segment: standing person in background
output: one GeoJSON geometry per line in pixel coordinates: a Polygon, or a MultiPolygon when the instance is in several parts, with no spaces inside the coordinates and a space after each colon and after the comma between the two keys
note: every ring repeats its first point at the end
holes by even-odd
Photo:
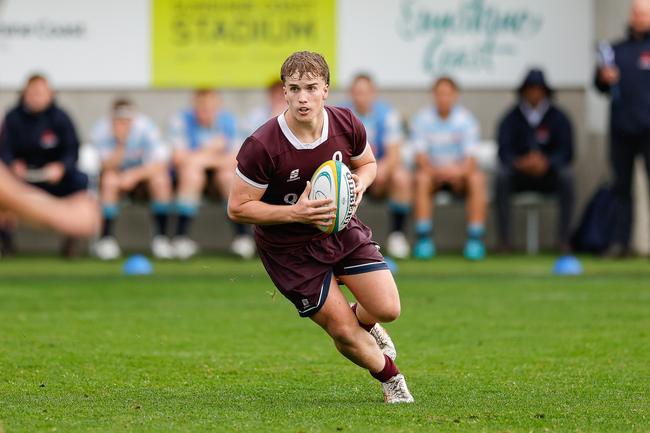
{"type": "Polygon", "coordinates": [[[287,105],[284,97],[283,84],[281,80],[274,80],[267,88],[267,101],[266,103],[255,108],[249,112],[243,125],[243,132],[242,136],[249,136],[262,125],[271,118],[279,115],[287,109],[287,105]]]}
{"type": "MultiPolygon", "coordinates": [[[[68,196],[86,189],[88,182],[87,176],[76,169],[79,146],[79,142],[74,125],[69,116],[55,103],[53,91],[46,77],[38,73],[29,77],[16,106],[7,113],[0,135],[0,151],[2,159],[7,165],[15,176],[53,195],[60,197],[68,196]]],[[[12,250],[12,228],[8,227],[1,233],[5,250],[12,250]]],[[[63,243],[62,254],[67,257],[73,255],[74,239],[68,236],[63,243]]]]}
{"type": "Polygon", "coordinates": [[[98,257],[104,260],[116,259],[122,254],[117,241],[113,236],[113,225],[119,213],[119,198],[124,193],[131,193],[137,196],[148,195],[152,198],[151,208],[154,230],[151,246],[154,257],[162,259],[173,259],[173,252],[170,241],[166,234],[168,218],[171,210],[171,181],[168,169],[169,152],[162,141],[160,132],[152,120],[145,116],[137,113],[131,100],[120,98],[113,103],[111,116],[98,122],[92,130],[91,139],[93,144],[98,150],[101,160],[100,196],[104,221],[100,240],[95,244],[95,252],[98,257]]]}
{"type": "Polygon", "coordinates": [[[479,125],[473,114],[458,103],[459,88],[451,77],[440,77],[432,87],[433,105],[425,108],[416,114],[412,121],[412,140],[416,153],[416,182],[415,209],[417,241],[414,251],[415,258],[428,259],[435,255],[436,249],[433,240],[432,196],[438,191],[444,189],[465,197],[467,218],[467,239],[463,253],[468,260],[482,260],[485,255],[484,237],[487,202],[486,181],[477,164],[474,153],[479,143],[479,125]]]}
{"type": "Polygon", "coordinates": [[[613,191],[619,205],[618,220],[612,245],[605,255],[617,257],[629,254],[632,222],[632,183],[635,157],[639,154],[643,155],[648,176],[650,177],[650,0],[633,0],[630,12],[627,38],[611,47],[601,46],[601,60],[596,72],[595,83],[598,90],[609,95],[611,99],[610,112],[610,159],[614,177],[613,191]]]}
{"type": "MultiPolygon", "coordinates": [[[[199,89],[194,92],[193,105],[191,109],[180,111],[170,122],[169,138],[173,151],[172,160],[178,179],[176,199],[176,207],[178,215],[178,223],[173,241],[173,245],[176,256],[185,260],[198,252],[198,244],[188,237],[191,222],[197,214],[204,189],[209,182],[213,183],[221,197],[227,199],[234,176],[236,163],[235,158],[238,137],[235,117],[223,109],[220,96],[215,89],[199,89]]],[[[255,253],[255,245],[247,226],[243,224],[235,224],[236,235],[230,247],[233,252],[243,258],[251,258],[255,253]]]]}
{"type": "Polygon", "coordinates": [[[506,252],[511,251],[510,232],[510,198],[513,192],[526,191],[534,191],[557,194],[559,208],[558,245],[562,254],[570,253],[569,239],[571,219],[575,200],[573,172],[571,168],[574,147],[572,125],[567,115],[552,102],[553,91],[546,82],[543,72],[538,69],[530,69],[518,90],[519,100],[505,115],[498,128],[498,151],[500,166],[496,182],[496,196],[500,246],[500,250],[506,252]]]}
{"type": "Polygon", "coordinates": [[[410,246],[403,231],[411,209],[412,193],[412,176],[403,166],[401,160],[401,154],[404,137],[399,113],[387,103],[377,99],[377,89],[371,77],[366,74],[359,74],[353,79],[349,92],[351,101],[343,106],[349,107],[364,125],[377,162],[377,176],[368,191],[371,197],[379,198],[388,196],[391,219],[391,228],[387,243],[388,254],[396,258],[402,259],[407,258],[410,252],[410,246]]]}

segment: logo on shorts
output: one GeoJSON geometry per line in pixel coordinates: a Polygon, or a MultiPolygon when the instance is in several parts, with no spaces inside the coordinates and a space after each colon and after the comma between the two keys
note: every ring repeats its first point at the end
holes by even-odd
{"type": "Polygon", "coordinates": [[[287,181],[288,182],[290,182],[295,181],[300,179],[299,174],[299,169],[295,169],[290,172],[290,175],[287,181]]]}
{"type": "Polygon", "coordinates": [[[302,303],[304,307],[308,307],[309,305],[310,304],[308,299],[302,299],[302,303]]]}

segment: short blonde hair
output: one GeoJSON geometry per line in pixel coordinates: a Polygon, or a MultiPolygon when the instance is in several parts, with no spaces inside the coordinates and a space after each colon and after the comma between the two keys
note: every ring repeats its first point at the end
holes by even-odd
{"type": "Polygon", "coordinates": [[[283,84],[287,78],[297,74],[300,80],[305,75],[312,77],[321,77],[329,86],[330,80],[330,74],[328,65],[323,56],[314,52],[304,51],[300,51],[294,53],[286,59],[281,68],[281,79],[283,84]]]}

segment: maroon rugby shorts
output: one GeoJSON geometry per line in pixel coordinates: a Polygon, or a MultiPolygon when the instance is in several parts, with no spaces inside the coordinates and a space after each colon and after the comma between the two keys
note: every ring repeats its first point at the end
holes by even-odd
{"type": "Polygon", "coordinates": [[[280,292],[293,303],[302,317],[308,317],[319,311],[327,297],[332,277],[365,273],[388,268],[376,242],[371,239],[371,230],[360,222],[350,226],[338,233],[319,239],[315,239],[297,247],[280,249],[266,244],[256,237],[258,251],[264,266],[271,279],[280,292]]]}

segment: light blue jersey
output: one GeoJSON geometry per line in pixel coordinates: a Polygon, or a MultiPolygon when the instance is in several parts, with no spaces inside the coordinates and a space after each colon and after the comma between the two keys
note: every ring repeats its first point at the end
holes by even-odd
{"type": "Polygon", "coordinates": [[[416,153],[427,155],[432,164],[439,166],[459,162],[466,157],[474,155],[479,143],[480,131],[478,122],[472,113],[460,105],[455,105],[446,119],[440,118],[434,105],[427,107],[414,115],[411,122],[411,141],[416,153]]]}
{"type": "Polygon", "coordinates": [[[354,105],[350,102],[343,103],[343,106],[350,109],[361,121],[365,127],[369,143],[371,144],[373,152],[377,160],[383,158],[386,152],[386,146],[391,143],[401,144],[403,140],[404,136],[399,114],[389,104],[382,101],[375,101],[370,112],[362,115],[355,110],[354,105]]]}
{"type": "Polygon", "coordinates": [[[171,119],[169,129],[169,139],[174,149],[181,149],[196,150],[210,144],[221,135],[226,140],[226,149],[231,152],[236,148],[238,139],[236,120],[234,116],[230,112],[222,111],[218,112],[211,126],[207,127],[200,125],[197,120],[195,113],[191,110],[183,110],[171,119]]]}
{"type": "Polygon", "coordinates": [[[261,126],[273,117],[275,117],[271,111],[271,106],[267,104],[259,106],[250,111],[246,117],[241,133],[242,137],[247,137],[251,135],[261,126]]]}
{"type": "MultiPolygon", "coordinates": [[[[169,150],[163,141],[159,130],[153,121],[144,115],[138,115],[133,119],[131,128],[127,139],[124,157],[121,165],[121,169],[127,169],[147,164],[153,162],[167,162],[169,159],[169,150]]],[[[110,157],[116,147],[117,143],[112,130],[112,122],[110,118],[104,118],[95,124],[91,133],[91,142],[98,151],[102,161],[110,157]]]]}

